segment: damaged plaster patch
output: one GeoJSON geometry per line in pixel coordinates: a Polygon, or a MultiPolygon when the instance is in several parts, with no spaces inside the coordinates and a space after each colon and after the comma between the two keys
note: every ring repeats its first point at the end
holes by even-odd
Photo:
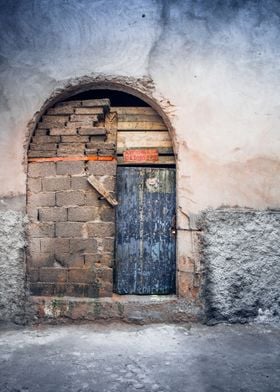
{"type": "Polygon", "coordinates": [[[25,292],[25,276],[24,253],[24,248],[25,244],[24,237],[24,229],[25,219],[23,214],[19,212],[10,210],[6,211],[0,211],[0,218],[1,222],[0,231],[0,321],[22,323],[25,316],[25,301],[26,297],[25,292]]]}
{"type": "Polygon", "coordinates": [[[200,222],[200,226],[203,231],[202,242],[202,261],[204,269],[204,286],[202,292],[204,298],[206,315],[209,323],[223,321],[242,322],[254,319],[261,314],[270,314],[270,319],[279,320],[280,318],[280,229],[280,211],[259,211],[235,209],[221,209],[219,210],[210,210],[203,213],[200,222]]]}

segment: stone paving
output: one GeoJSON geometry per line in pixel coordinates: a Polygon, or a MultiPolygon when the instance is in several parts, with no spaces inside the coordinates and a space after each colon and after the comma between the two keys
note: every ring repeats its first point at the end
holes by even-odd
{"type": "Polygon", "coordinates": [[[0,392],[65,392],[134,392],[138,391],[157,392],[280,392],[280,326],[254,324],[248,325],[219,325],[212,327],[195,324],[185,324],[175,325],[161,324],[145,326],[122,324],[88,324],[84,325],[42,326],[13,329],[2,329],[0,335],[0,392]]]}

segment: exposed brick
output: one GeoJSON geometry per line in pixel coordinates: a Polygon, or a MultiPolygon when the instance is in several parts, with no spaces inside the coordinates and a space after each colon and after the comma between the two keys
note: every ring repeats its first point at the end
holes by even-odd
{"type": "Polygon", "coordinates": [[[81,254],[87,253],[91,253],[96,252],[97,248],[97,244],[96,240],[92,239],[81,239],[73,238],[75,239],[70,239],[70,252],[73,253],[83,253],[81,254]]]}
{"type": "Polygon", "coordinates": [[[28,192],[27,197],[27,199],[28,207],[32,208],[41,207],[50,207],[55,206],[55,192],[42,192],[38,193],[28,192]]]}
{"type": "Polygon", "coordinates": [[[91,283],[95,281],[95,274],[91,269],[71,268],[68,272],[68,282],[75,283],[91,283]]]}
{"type": "Polygon", "coordinates": [[[97,208],[89,207],[72,207],[68,208],[68,221],[79,222],[86,222],[95,220],[99,218],[98,210],[97,208]]]}
{"type": "Polygon", "coordinates": [[[69,190],[71,185],[70,178],[69,176],[64,176],[58,177],[49,177],[43,178],[43,190],[46,191],[52,191],[69,190]]]}
{"type": "Polygon", "coordinates": [[[98,149],[98,155],[101,156],[114,156],[115,154],[115,150],[103,149],[98,149]]]}
{"type": "Polygon", "coordinates": [[[59,237],[83,237],[84,231],[84,225],[83,223],[75,222],[59,222],[57,223],[56,224],[56,236],[59,237]]]}
{"type": "Polygon", "coordinates": [[[85,164],[84,161],[64,161],[60,162],[57,162],[56,165],[56,171],[58,175],[67,175],[83,174],[85,168],[85,164]]]}
{"type": "Polygon", "coordinates": [[[92,187],[87,180],[88,177],[86,176],[72,176],[71,179],[71,188],[74,190],[91,190],[92,188],[92,187]]]}
{"type": "Polygon", "coordinates": [[[59,206],[80,206],[85,204],[85,193],[82,191],[62,191],[56,193],[56,205],[59,206]]]}
{"type": "Polygon", "coordinates": [[[50,208],[46,207],[47,208],[40,208],[39,211],[39,220],[43,222],[48,221],[58,222],[59,221],[66,221],[67,219],[67,208],[57,207],[50,208]]]}
{"type": "Polygon", "coordinates": [[[116,161],[105,161],[107,162],[99,161],[101,162],[95,161],[89,161],[88,164],[88,171],[89,173],[94,175],[101,176],[105,175],[112,176],[116,175],[116,168],[117,166],[116,161]]]}
{"type": "Polygon", "coordinates": [[[87,143],[89,140],[89,136],[73,135],[69,135],[71,136],[61,136],[61,141],[64,143],[87,143]]]}
{"type": "Polygon", "coordinates": [[[67,269],[61,268],[41,268],[40,273],[40,281],[43,282],[51,282],[49,283],[56,282],[66,282],[67,280],[67,269]]]}
{"type": "Polygon", "coordinates": [[[101,210],[100,213],[100,217],[102,221],[107,222],[114,222],[115,220],[115,209],[110,206],[107,204],[106,206],[104,205],[101,210]]]}
{"type": "Polygon", "coordinates": [[[54,127],[50,129],[50,135],[56,136],[65,135],[77,135],[77,129],[73,127],[74,128],[64,127],[54,127]]]}
{"type": "Polygon", "coordinates": [[[92,223],[87,223],[88,235],[90,237],[97,237],[101,238],[110,237],[114,235],[115,229],[115,225],[112,223],[105,223],[96,222],[92,223]]]}
{"type": "Polygon", "coordinates": [[[55,143],[44,143],[46,144],[40,143],[31,143],[29,147],[31,151],[32,150],[50,151],[52,151],[56,150],[57,146],[57,144],[55,143]]]}
{"type": "Polygon", "coordinates": [[[55,163],[53,162],[48,162],[40,163],[30,162],[28,166],[28,175],[31,177],[35,177],[52,176],[56,174],[56,170],[55,163]]]}
{"type": "Polygon", "coordinates": [[[69,252],[70,247],[69,244],[69,239],[61,238],[43,238],[41,239],[40,240],[40,248],[42,253],[47,253],[51,254],[60,253],[65,253],[69,252]]]}
{"type": "Polygon", "coordinates": [[[32,268],[47,267],[52,267],[54,264],[54,259],[53,255],[48,253],[45,253],[31,252],[27,259],[27,265],[32,268]]]}
{"type": "Polygon", "coordinates": [[[42,188],[42,182],[41,178],[27,178],[27,190],[31,192],[36,193],[41,192],[42,188]]]}
{"type": "Polygon", "coordinates": [[[55,108],[68,107],[78,107],[82,106],[82,101],[78,100],[74,100],[72,101],[68,101],[60,102],[55,105],[55,108]]]}
{"type": "Polygon", "coordinates": [[[28,227],[28,232],[29,236],[34,238],[43,237],[54,237],[54,223],[47,223],[43,222],[45,223],[30,223],[28,227]]]}

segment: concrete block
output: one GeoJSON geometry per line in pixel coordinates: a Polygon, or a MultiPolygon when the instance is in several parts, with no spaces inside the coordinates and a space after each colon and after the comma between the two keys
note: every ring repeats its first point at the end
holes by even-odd
{"type": "Polygon", "coordinates": [[[48,158],[55,157],[57,154],[57,150],[48,151],[34,150],[33,150],[28,152],[28,157],[31,158],[48,158]]]}
{"type": "Polygon", "coordinates": [[[71,179],[71,189],[74,190],[85,190],[83,191],[91,190],[92,188],[92,187],[87,180],[87,176],[85,175],[83,176],[72,176],[71,179]]]}
{"type": "Polygon", "coordinates": [[[41,136],[46,136],[48,133],[48,129],[38,129],[38,127],[35,131],[34,135],[41,136]]]}
{"type": "Polygon", "coordinates": [[[95,280],[95,274],[91,269],[71,268],[68,272],[68,282],[73,283],[93,283],[95,280]]]}
{"type": "Polygon", "coordinates": [[[55,295],[55,290],[56,286],[55,284],[36,282],[38,283],[30,283],[30,289],[31,295],[38,296],[51,296],[55,295]]]}
{"type": "Polygon", "coordinates": [[[83,161],[64,161],[60,162],[57,162],[56,165],[56,173],[59,175],[74,175],[81,174],[81,176],[84,172],[85,166],[85,162],[83,161]]]}
{"type": "Polygon", "coordinates": [[[65,268],[41,268],[40,271],[40,280],[41,282],[58,283],[62,283],[67,281],[67,269],[65,268]]]}
{"type": "Polygon", "coordinates": [[[93,253],[97,251],[97,244],[96,240],[92,239],[79,239],[75,238],[70,240],[70,253],[74,254],[75,253],[83,253],[81,254],[88,253],[93,253]]]}
{"type": "Polygon", "coordinates": [[[54,237],[55,229],[54,223],[49,223],[43,222],[45,223],[30,223],[28,226],[28,233],[29,237],[37,238],[40,237],[54,237]]]}
{"type": "Polygon", "coordinates": [[[30,238],[28,242],[28,252],[29,254],[36,253],[40,253],[40,238],[30,238]]]}
{"type": "Polygon", "coordinates": [[[37,193],[29,192],[27,194],[27,204],[29,208],[30,209],[38,207],[51,207],[55,206],[55,192],[41,192],[37,193]]]}
{"type": "Polygon", "coordinates": [[[37,177],[54,176],[56,173],[56,167],[54,162],[46,162],[40,163],[34,162],[30,162],[28,165],[28,176],[31,177],[37,177]]]}
{"type": "Polygon", "coordinates": [[[42,253],[47,253],[51,254],[60,253],[68,253],[70,248],[70,240],[65,238],[43,238],[41,239],[40,240],[40,249],[42,253]]]}
{"type": "Polygon", "coordinates": [[[85,143],[89,142],[89,136],[73,135],[69,135],[71,136],[61,136],[61,141],[64,143],[85,143]]]}
{"type": "Polygon", "coordinates": [[[80,126],[82,127],[78,128],[78,133],[81,135],[101,136],[105,136],[107,135],[107,131],[106,128],[102,127],[88,127],[80,126]]]}
{"type": "Polygon", "coordinates": [[[104,161],[106,162],[100,161],[89,161],[88,164],[88,170],[89,174],[91,174],[99,176],[105,176],[103,175],[111,176],[115,176],[116,174],[117,161],[104,161]]]}
{"type": "Polygon", "coordinates": [[[29,282],[33,282],[32,283],[40,281],[39,280],[39,269],[30,268],[28,271],[28,278],[29,282]]]}
{"type": "Polygon", "coordinates": [[[31,192],[36,193],[40,192],[42,189],[42,185],[41,178],[29,178],[28,176],[27,181],[27,191],[31,192]]]}
{"type": "Polygon", "coordinates": [[[101,221],[106,222],[114,222],[115,220],[115,209],[111,207],[107,202],[105,206],[104,204],[100,211],[100,217],[101,221]]]}
{"type": "Polygon", "coordinates": [[[55,177],[49,177],[43,178],[42,183],[43,181],[43,190],[46,191],[55,191],[66,190],[70,190],[71,185],[70,178],[69,176],[57,176],[55,177]]]}
{"type": "Polygon", "coordinates": [[[85,222],[97,220],[99,217],[99,212],[97,208],[91,207],[69,207],[68,210],[68,221],[79,222],[85,222]]]}
{"type": "Polygon", "coordinates": [[[98,114],[86,114],[88,115],[80,114],[74,114],[70,116],[70,122],[79,122],[84,123],[93,122],[97,122],[99,117],[98,114]]]}
{"type": "Polygon", "coordinates": [[[92,186],[90,190],[85,192],[85,205],[87,206],[100,207],[107,203],[107,201],[103,199],[102,201],[101,196],[92,186]]]}
{"type": "Polygon", "coordinates": [[[54,127],[50,128],[50,135],[56,136],[73,135],[77,135],[77,129],[73,127],[73,128],[66,127],[60,126],[62,127],[54,127]]]}
{"type": "Polygon", "coordinates": [[[115,230],[115,225],[112,223],[95,222],[93,223],[87,223],[88,236],[90,237],[94,237],[101,238],[105,239],[105,237],[110,237],[114,236],[115,230]]]}
{"type": "Polygon", "coordinates": [[[60,141],[60,136],[54,136],[38,135],[38,131],[44,131],[42,130],[38,130],[33,138],[32,139],[32,143],[40,144],[42,145],[46,143],[59,143],[60,141]]]}
{"type": "Polygon", "coordinates": [[[56,228],[55,229],[56,237],[83,237],[85,233],[84,227],[84,223],[74,222],[58,222],[55,224],[56,228]]]}
{"type": "Polygon", "coordinates": [[[28,268],[32,268],[49,267],[53,267],[54,262],[54,258],[52,254],[49,253],[33,252],[29,254],[29,252],[28,250],[27,263],[28,268]]]}
{"type": "Polygon", "coordinates": [[[114,253],[115,243],[115,239],[113,238],[103,238],[102,240],[102,244],[103,252],[110,252],[112,254],[114,253]]]}
{"type": "Polygon", "coordinates": [[[56,195],[56,205],[59,206],[81,206],[85,204],[85,193],[82,191],[73,191],[69,190],[71,191],[65,191],[57,192],[56,195]]]}
{"type": "Polygon", "coordinates": [[[44,208],[39,208],[39,220],[43,222],[49,221],[52,222],[66,221],[67,219],[67,209],[62,207],[48,207],[44,208]]]}
{"type": "Polygon", "coordinates": [[[29,149],[32,150],[49,151],[55,151],[57,147],[57,143],[32,143],[29,145],[29,149]]]}
{"type": "Polygon", "coordinates": [[[110,100],[106,98],[102,99],[100,99],[84,100],[82,102],[82,107],[96,107],[101,106],[105,108],[111,107],[110,106],[110,100]]]}
{"type": "Polygon", "coordinates": [[[103,107],[101,106],[102,107],[98,106],[100,107],[85,107],[75,108],[75,114],[80,115],[103,115],[104,113],[103,107]]]}

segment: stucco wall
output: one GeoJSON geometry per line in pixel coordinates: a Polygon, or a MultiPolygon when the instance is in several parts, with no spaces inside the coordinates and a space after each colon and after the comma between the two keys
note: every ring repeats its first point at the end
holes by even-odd
{"type": "Polygon", "coordinates": [[[179,152],[180,178],[179,191],[181,207],[186,211],[197,212],[207,207],[217,207],[223,204],[262,208],[269,206],[277,207],[279,197],[276,177],[279,172],[279,65],[278,59],[280,43],[277,38],[280,30],[279,4],[278,0],[261,2],[251,1],[157,1],[153,0],[111,1],[97,1],[14,0],[1,2],[1,122],[0,173],[2,185],[1,194],[25,194],[25,175],[22,163],[25,151],[24,144],[27,123],[53,91],[66,85],[69,80],[87,75],[96,76],[101,74],[137,78],[150,77],[154,85],[149,93],[158,101],[164,99],[174,105],[168,110],[172,124],[176,130],[176,142],[179,152]]]}
{"type": "Polygon", "coordinates": [[[202,264],[204,272],[204,280],[202,294],[202,299],[205,304],[206,315],[209,322],[226,321],[234,322],[238,321],[253,320],[262,315],[267,315],[272,320],[280,320],[280,287],[279,283],[280,271],[280,249],[279,245],[280,239],[280,213],[275,211],[259,211],[230,209],[226,210],[210,210],[202,214],[200,226],[203,231],[202,240],[202,264]]]}
{"type": "Polygon", "coordinates": [[[26,176],[25,156],[27,149],[28,123],[50,97],[58,97],[66,89],[76,91],[96,81],[106,79],[110,84],[121,83],[142,92],[161,107],[170,123],[174,146],[178,154],[177,167],[178,216],[179,238],[184,237],[186,229],[196,227],[196,216],[209,207],[214,209],[223,205],[258,209],[279,208],[280,193],[279,182],[280,171],[279,106],[280,99],[279,78],[279,54],[280,6],[278,0],[256,1],[136,0],[127,1],[57,0],[0,0],[1,9],[0,72],[0,179],[1,183],[0,198],[12,208],[25,208],[26,176]]]}

